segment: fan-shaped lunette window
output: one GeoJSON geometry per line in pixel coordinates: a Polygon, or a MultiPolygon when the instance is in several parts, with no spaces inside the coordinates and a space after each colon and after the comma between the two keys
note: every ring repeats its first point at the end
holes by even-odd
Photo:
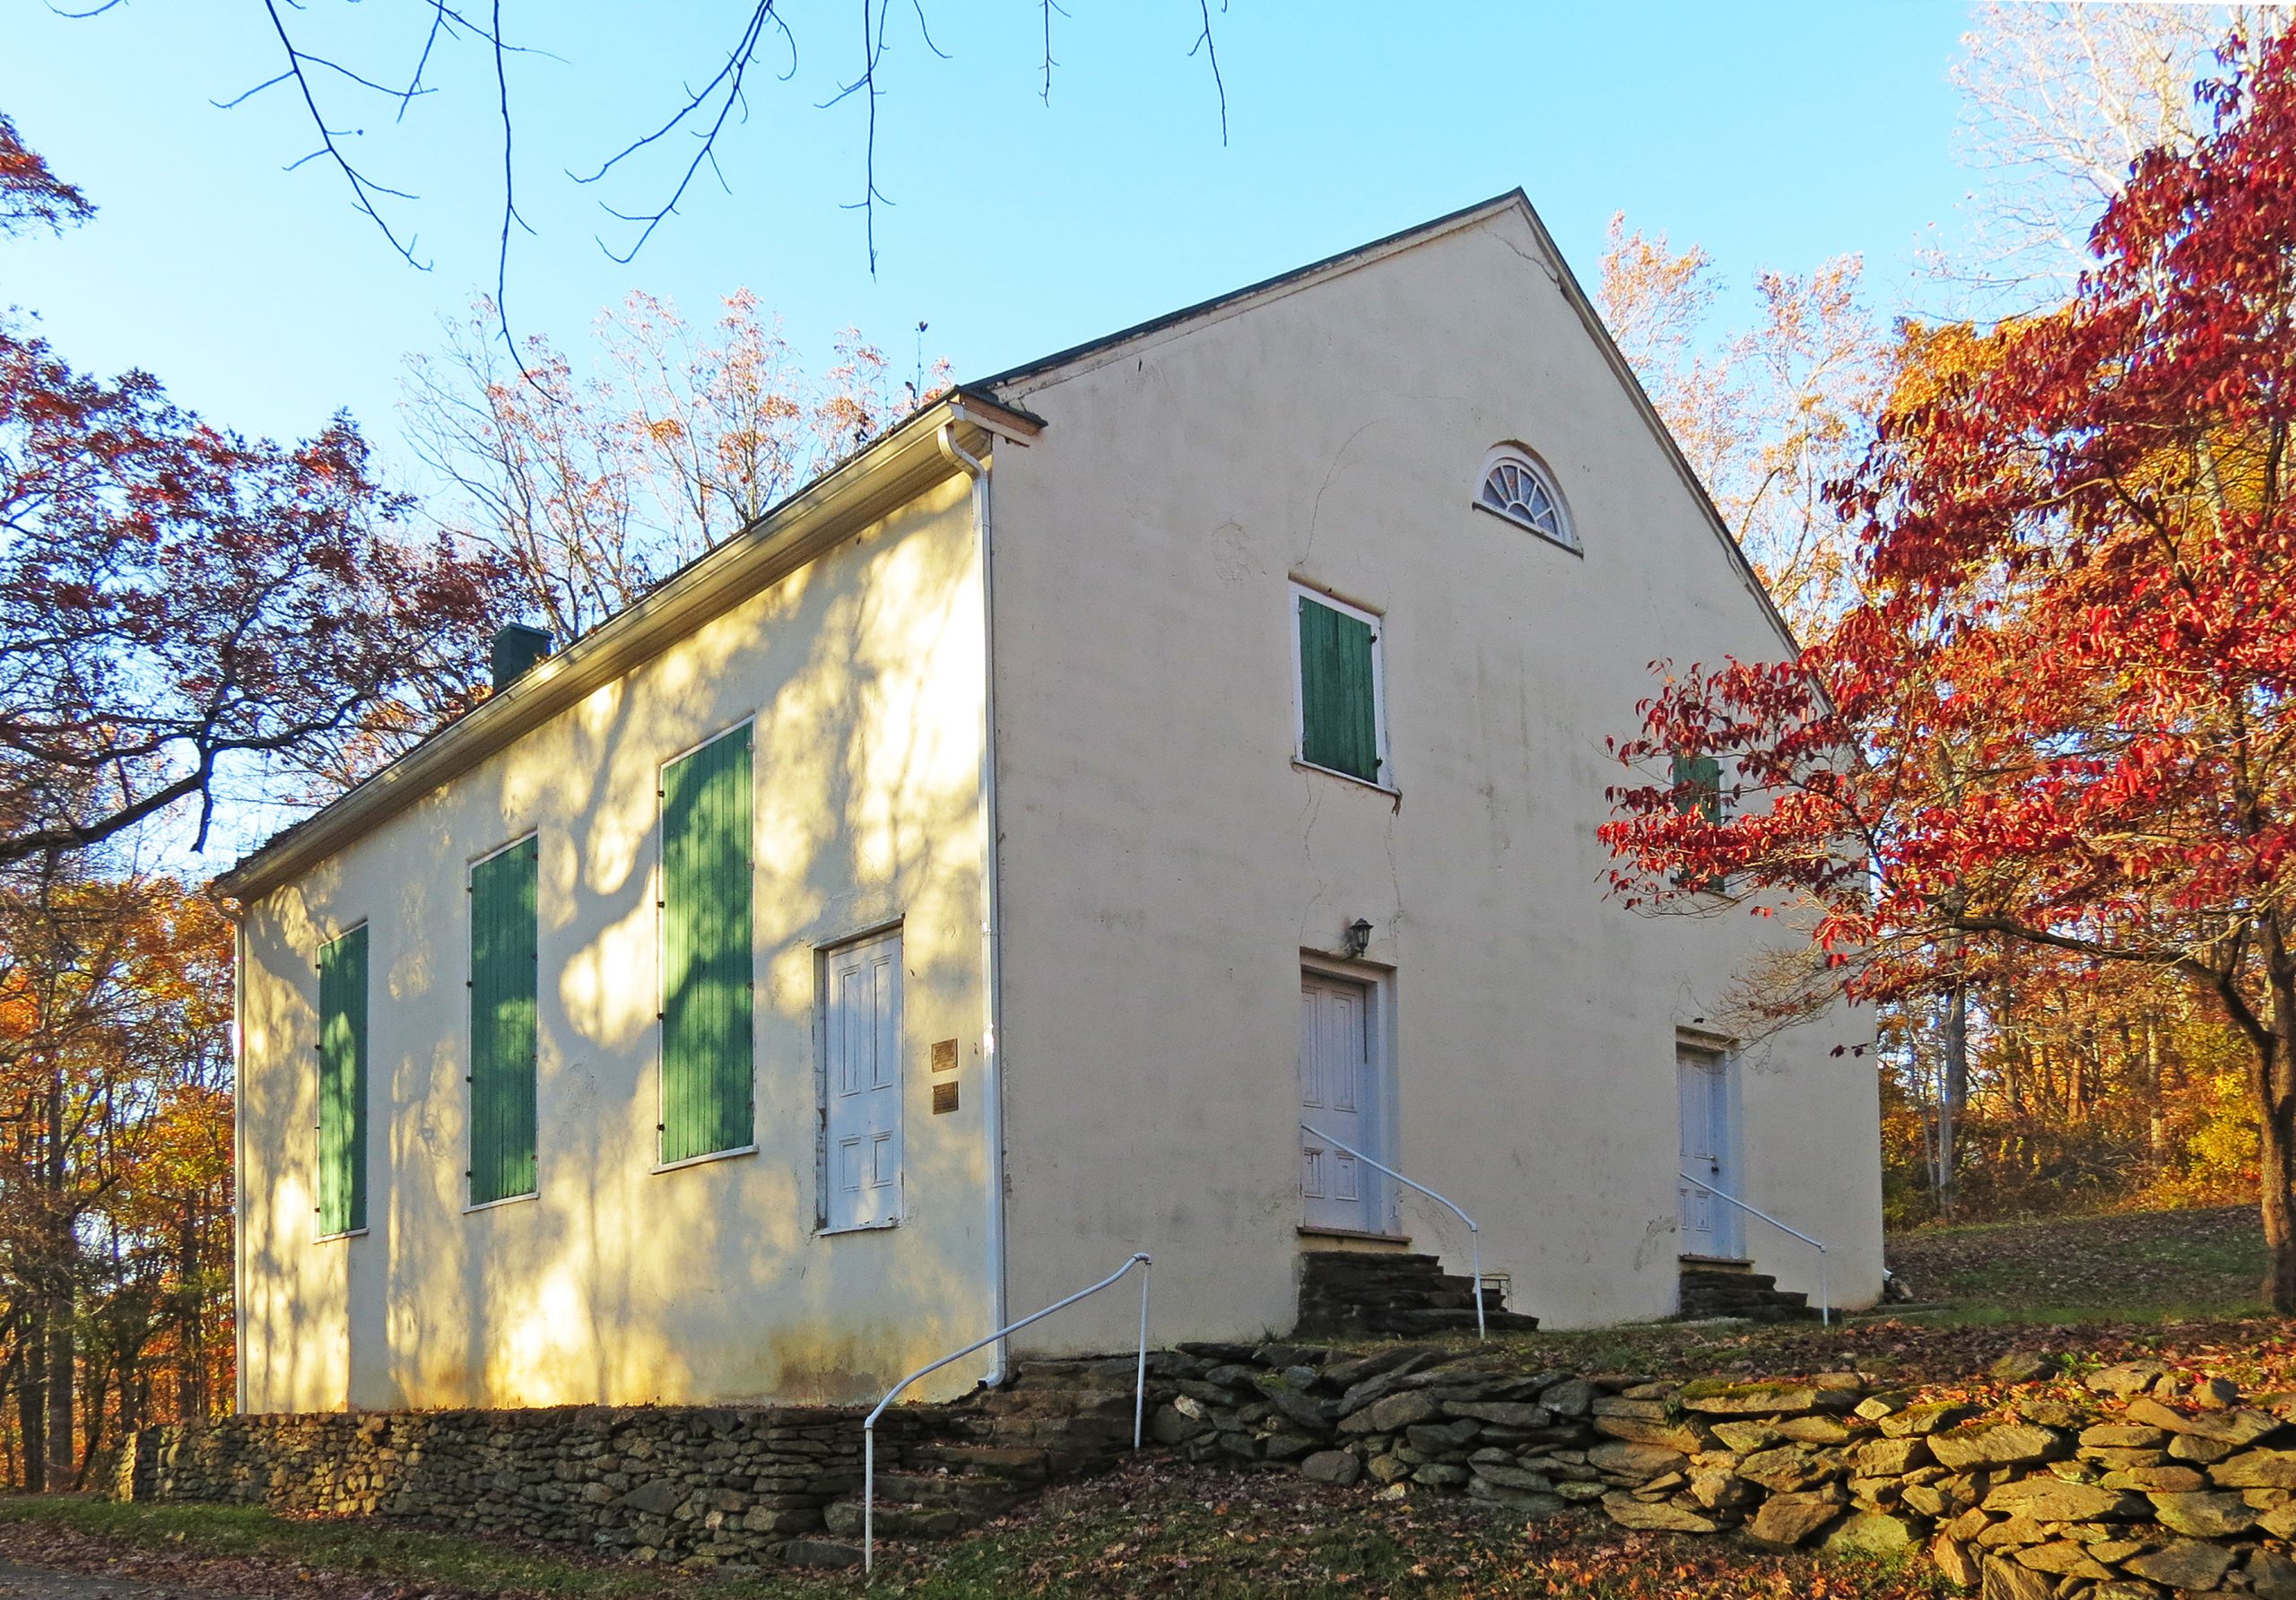
{"type": "Polygon", "coordinates": [[[1580,549],[1556,486],[1539,465],[1518,451],[1501,448],[1488,457],[1476,502],[1483,508],[1528,528],[1573,552],[1580,549]]]}

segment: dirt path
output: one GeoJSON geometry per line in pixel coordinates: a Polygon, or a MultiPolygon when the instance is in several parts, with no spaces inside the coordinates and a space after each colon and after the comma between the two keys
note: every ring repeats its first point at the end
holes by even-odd
{"type": "Polygon", "coordinates": [[[51,1570],[0,1563],[0,1600],[245,1600],[248,1597],[174,1586],[154,1587],[112,1577],[51,1570]]]}

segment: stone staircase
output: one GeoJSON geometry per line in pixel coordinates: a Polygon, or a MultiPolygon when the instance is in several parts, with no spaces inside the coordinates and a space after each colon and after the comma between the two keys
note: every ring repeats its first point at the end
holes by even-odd
{"type": "MultiPolygon", "coordinates": [[[[1056,1482],[1101,1470],[1132,1447],[1135,1357],[1019,1361],[1006,1387],[981,1391],[949,1407],[895,1407],[880,1422],[874,1526],[880,1543],[949,1539],[990,1520],[1056,1482]]],[[[784,1559],[796,1564],[828,1567],[859,1563],[865,1508],[857,1488],[853,1496],[828,1506],[822,1517],[830,1537],[799,1540],[786,1549],[784,1559]]]]}
{"type": "MultiPolygon", "coordinates": [[[[1396,1251],[1303,1250],[1298,1334],[1308,1336],[1352,1337],[1383,1335],[1414,1336],[1475,1328],[1474,1283],[1468,1276],[1445,1273],[1436,1256],[1396,1251]]],[[[1484,1292],[1485,1323],[1492,1332],[1531,1332],[1538,1326],[1536,1317],[1506,1310],[1503,1291],[1487,1283],[1484,1292]]]]}
{"type": "Polygon", "coordinates": [[[1687,1257],[1681,1261],[1677,1320],[1699,1320],[1727,1317],[1763,1323],[1813,1319],[1819,1316],[1804,1293],[1779,1290],[1773,1275],[1753,1272],[1751,1262],[1687,1257]]]}

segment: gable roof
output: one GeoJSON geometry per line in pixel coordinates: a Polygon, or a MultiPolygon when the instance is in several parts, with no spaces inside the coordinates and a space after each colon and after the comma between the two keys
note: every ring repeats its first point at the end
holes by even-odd
{"type": "Polygon", "coordinates": [[[936,441],[941,428],[962,425],[976,447],[994,433],[1023,439],[1039,434],[1047,422],[1004,392],[1100,363],[1138,342],[1306,288],[1514,211],[1528,225],[1559,286],[1721,543],[1730,562],[1790,653],[1799,650],[1791,630],[1521,187],[1517,188],[1266,279],[956,387],[904,418],[881,437],[831,465],[732,535],[663,580],[639,600],[312,815],[265,841],[216,880],[224,892],[244,900],[318,862],[353,836],[407,806],[736,600],[801,565],[849,528],[923,490],[920,473],[946,475],[936,441]]]}

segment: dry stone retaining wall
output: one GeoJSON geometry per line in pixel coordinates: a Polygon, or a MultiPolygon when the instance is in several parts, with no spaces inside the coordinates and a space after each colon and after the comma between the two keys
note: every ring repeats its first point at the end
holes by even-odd
{"type": "MultiPolygon", "coordinates": [[[[1769,1382],[1662,1382],[1634,1374],[1520,1370],[1486,1355],[1401,1345],[1359,1355],[1294,1343],[1189,1345],[1151,1357],[1153,1438],[1188,1459],[1261,1464],[1382,1494],[1462,1493],[1526,1517],[1586,1507],[1630,1529],[1740,1535],[1767,1546],[1886,1554],[1926,1551],[1955,1582],[1982,1587],[1987,1600],[2153,1600],[2174,1594],[2229,1592],[2296,1600],[2296,1394],[2244,1396],[2222,1378],[2184,1379],[2157,1364],[2123,1363],[2070,1382],[2053,1362],[2013,1355],[1995,1374],[2007,1387],[1979,1404],[1889,1391],[1852,1372],[1769,1382]]],[[[579,1543],[638,1558],[699,1563],[810,1559],[821,1552],[824,1512],[858,1490],[858,1413],[813,1409],[571,1409],[250,1418],[139,1434],[123,1457],[118,1491],[130,1498],[252,1501],[291,1510],[408,1517],[461,1530],[579,1543]]],[[[896,1409],[881,1426],[880,1467],[932,1470],[930,1444],[980,1413],[966,1406],[896,1409]]],[[[1104,1451],[1057,1453],[1062,1475],[1100,1465],[1104,1451]]],[[[1031,1413],[1031,1427],[1066,1426],[1031,1413]]]]}
{"type": "MultiPolygon", "coordinates": [[[[148,1429],[135,1435],[120,1459],[117,1492],[124,1499],[257,1503],[288,1511],[412,1517],[463,1532],[582,1543],[636,1559],[753,1563],[804,1554],[787,1547],[821,1529],[826,1507],[859,1491],[862,1463],[858,1413],[828,1408],[574,1408],[241,1416],[196,1427],[148,1429]]],[[[909,1429],[897,1422],[880,1444],[881,1465],[898,1464],[909,1429]]]]}
{"type": "Polygon", "coordinates": [[[1882,1391],[1854,1372],[1778,1382],[1660,1382],[1635,1375],[1514,1371],[1409,1347],[1338,1360],[1296,1346],[1187,1345],[1169,1367],[1173,1395],[1154,1414],[1156,1437],[1189,1456],[1295,1463],[1306,1475],[1340,1485],[1375,1481],[1389,1497],[1427,1490],[1463,1493],[1534,1516],[1588,1505],[1626,1527],[1699,1535],[1736,1531],[1761,1544],[1887,1555],[1926,1548],[1948,1577],[1996,1600],[2142,1600],[2172,1594],[2239,1591],[2266,1600],[2296,1600],[2296,1394],[2247,1396],[2219,1378],[2187,1384],[2158,1364],[2124,1363],[2069,1384],[2055,1362],[2014,1354],[1995,1370],[2009,1397],[1990,1409],[1882,1391]]]}

